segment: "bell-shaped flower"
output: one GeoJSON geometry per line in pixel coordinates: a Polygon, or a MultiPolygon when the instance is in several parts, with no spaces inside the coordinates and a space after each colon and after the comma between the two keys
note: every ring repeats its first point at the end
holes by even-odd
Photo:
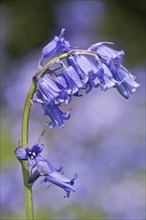
{"type": "Polygon", "coordinates": [[[78,57],[80,60],[80,56],[76,55],[78,56],[72,56],[67,58],[68,65],[73,67],[78,74],[80,78],[81,82],[82,80],[83,85],[84,85],[88,82],[89,76],[83,71],[82,70],[79,66],[76,58],[78,57]]]}
{"type": "MultiPolygon", "coordinates": [[[[128,98],[129,98],[129,93],[133,93],[139,86],[139,84],[134,81],[135,79],[135,78],[126,68],[122,66],[122,62],[124,54],[124,51],[117,51],[110,48],[104,45],[105,43],[103,42],[92,45],[89,49],[88,47],[88,50],[95,51],[97,52],[97,54],[101,60],[104,66],[104,70],[105,68],[105,64],[106,66],[112,74],[112,82],[110,83],[108,79],[108,87],[111,87],[113,82],[113,85],[119,92],[123,97],[128,98]],[[114,85],[115,82],[115,87],[114,85]]],[[[103,89],[104,91],[104,86],[103,89]]]]}
{"type": "Polygon", "coordinates": [[[88,50],[95,51],[96,51],[98,55],[102,60],[104,63],[109,64],[109,63],[111,60],[112,59],[117,63],[122,63],[123,58],[124,54],[124,51],[117,51],[103,44],[114,44],[110,42],[101,42],[99,43],[93,44],[92,46],[88,48],[88,50]]]}
{"type": "Polygon", "coordinates": [[[44,102],[42,105],[43,108],[45,112],[45,115],[50,117],[51,118],[51,122],[45,124],[49,126],[49,129],[51,129],[55,127],[57,125],[62,128],[64,127],[64,120],[68,120],[70,117],[70,109],[67,113],[63,113],[59,108],[57,105],[51,105],[44,102]]]}
{"type": "Polygon", "coordinates": [[[84,73],[87,77],[88,75],[88,80],[86,84],[85,83],[85,87],[86,85],[87,84],[90,84],[92,88],[93,87],[95,88],[99,86],[100,85],[100,81],[98,77],[98,72],[99,72],[101,68],[101,64],[97,62],[96,61],[96,65],[89,59],[82,55],[80,56],[76,56],[75,58],[77,63],[79,67],[83,74],[84,73]]]}
{"type": "Polygon", "coordinates": [[[62,169],[60,169],[58,170],[53,167],[50,162],[46,160],[46,159],[42,157],[41,160],[38,160],[37,163],[36,169],[31,175],[28,181],[28,184],[32,185],[40,176],[45,176],[43,182],[48,183],[49,186],[50,184],[50,182],[62,188],[66,191],[66,197],[69,197],[71,191],[74,192],[75,192],[74,184],[76,177],[77,179],[77,175],[76,173],[72,179],[69,179],[63,175],[62,169]]]}
{"type": "Polygon", "coordinates": [[[125,67],[124,67],[120,64],[112,64],[110,67],[111,70],[113,74],[113,76],[117,82],[115,87],[116,87],[119,93],[124,97],[128,99],[129,97],[129,93],[131,93],[131,94],[136,91],[136,89],[141,85],[136,82],[135,81],[136,76],[135,78],[125,67]]]}
{"type": "Polygon", "coordinates": [[[38,98],[42,100],[43,103],[44,101],[48,103],[49,105],[49,103],[53,103],[59,95],[60,95],[61,91],[56,84],[54,80],[50,76],[46,75],[45,76],[36,80],[37,87],[36,94],[38,98]]]}
{"type": "Polygon", "coordinates": [[[64,69],[66,75],[68,75],[72,80],[74,85],[75,83],[76,87],[77,87],[75,92],[72,92],[73,94],[77,92],[77,89],[79,89],[83,87],[84,86],[83,83],[80,78],[77,72],[73,67],[74,66],[68,66],[64,64],[64,63],[60,61],[60,62],[64,69]]]}
{"type": "Polygon", "coordinates": [[[25,148],[19,147],[15,150],[16,157],[20,160],[28,160],[30,171],[30,176],[28,180],[28,184],[31,185],[41,176],[44,176],[43,182],[48,183],[48,186],[51,182],[52,183],[62,188],[66,191],[66,197],[69,197],[70,193],[71,192],[75,192],[74,184],[76,177],[77,179],[77,175],[76,173],[72,179],[69,179],[63,175],[62,167],[59,169],[54,168],[50,162],[41,155],[44,145],[42,144],[36,144],[32,146],[34,147],[29,148],[25,148]]]}
{"type": "Polygon", "coordinates": [[[108,68],[105,64],[101,64],[101,68],[98,73],[98,77],[100,81],[100,84],[101,92],[104,92],[109,89],[113,87],[115,87],[116,80],[113,78],[112,74],[108,68]]]}
{"type": "Polygon", "coordinates": [[[45,46],[42,50],[42,54],[43,58],[47,58],[45,57],[51,58],[62,53],[69,51],[70,46],[69,42],[64,39],[64,33],[65,29],[63,27],[61,31],[59,38],[58,36],[55,36],[53,40],[45,46]]]}

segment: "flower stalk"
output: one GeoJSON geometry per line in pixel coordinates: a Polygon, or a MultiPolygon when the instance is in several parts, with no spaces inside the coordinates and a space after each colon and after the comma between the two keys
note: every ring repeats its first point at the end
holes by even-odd
{"type": "MultiPolygon", "coordinates": [[[[36,85],[34,81],[33,81],[28,93],[26,99],[23,112],[22,127],[21,140],[21,144],[23,148],[27,148],[28,147],[28,143],[29,125],[29,120],[31,107],[32,103],[31,100],[32,100],[36,89],[36,85]]],[[[21,160],[21,164],[23,176],[24,187],[25,201],[25,205],[26,219],[29,220],[33,220],[34,218],[33,204],[32,189],[32,185],[28,185],[29,173],[29,168],[28,161],[21,160]]],[[[63,59],[68,57],[70,55],[67,53],[63,54],[60,54],[62,55],[56,57],[51,60],[40,70],[36,73],[36,75],[42,77],[46,72],[49,67],[50,66],[54,64],[57,60],[63,59]]],[[[81,52],[84,54],[85,52],[86,51],[81,52]]]]}
{"type": "Polygon", "coordinates": [[[42,49],[42,56],[39,62],[39,67],[37,73],[34,75],[32,84],[27,95],[24,107],[22,123],[21,143],[22,147],[16,152],[15,151],[17,157],[21,162],[23,176],[25,200],[26,218],[28,220],[34,220],[32,186],[36,179],[43,174],[46,177],[44,181],[53,183],[59,186],[65,190],[67,194],[66,197],[69,197],[70,191],[75,191],[74,187],[73,187],[75,179],[77,178],[77,174],[70,180],[64,177],[61,172],[61,169],[57,170],[45,159],[38,154],[42,151],[42,146],[34,146],[30,149],[28,146],[29,122],[31,106],[33,102],[40,103],[45,111],[45,114],[49,116],[52,121],[48,124],[50,129],[54,128],[57,125],[62,128],[64,127],[63,120],[66,120],[70,118],[70,112],[64,113],[59,109],[59,105],[63,102],[69,104],[71,100],[72,96],[82,96],[77,92],[84,90],[88,93],[93,88],[101,87],[101,92],[104,92],[112,87],[117,89],[122,96],[127,99],[129,98],[129,93],[133,93],[139,86],[139,84],[135,82],[135,78],[127,69],[122,66],[122,61],[124,53],[123,51],[115,51],[104,44],[112,44],[109,42],[103,42],[97,43],[85,50],[72,49],[69,42],[65,40],[63,36],[65,29],[62,29],[59,37],[55,36],[53,40],[42,49]],[[43,76],[50,70],[49,67],[56,63],[60,63],[63,70],[61,74],[54,73],[54,76],[43,76]],[[35,163],[36,170],[31,174],[29,165],[35,165],[32,163],[35,163]],[[33,101],[33,98],[35,92],[38,99],[33,101]],[[49,60],[44,66],[43,61],[49,58],[49,60]],[[67,65],[60,60],[66,59],[67,65]],[[95,58],[95,63],[92,61],[91,56],[95,58]]]}
{"type": "MultiPolygon", "coordinates": [[[[105,47],[105,52],[99,50],[98,55],[94,50],[98,45],[98,47],[103,44],[96,44],[87,50],[79,50],[73,49],[66,52],[62,51],[61,55],[55,54],[57,50],[54,50],[55,57],[51,58],[43,67],[43,58],[40,62],[40,67],[41,67],[33,78],[33,82],[27,95],[24,107],[22,125],[22,131],[21,142],[23,149],[28,147],[29,121],[30,113],[33,97],[37,89],[38,93],[39,91],[38,96],[44,97],[42,91],[47,91],[45,90],[47,89],[42,87],[42,90],[40,90],[36,87],[38,86],[36,79],[44,76],[47,71],[48,71],[50,66],[56,63],[60,63],[64,68],[64,70],[68,72],[69,68],[76,71],[81,74],[82,72],[83,79],[79,78],[82,76],[78,75],[78,80],[76,77],[76,86],[79,86],[78,90],[83,87],[78,84],[83,83],[88,93],[93,87],[101,86],[102,93],[103,92],[112,87],[116,87],[120,94],[126,98],[130,97],[128,96],[128,89],[131,93],[135,91],[139,84],[135,83],[132,75],[128,75],[128,71],[120,65],[123,56],[123,52],[113,52],[110,48],[105,47]],[[99,63],[101,69],[94,67],[87,58],[81,55],[96,57],[95,58],[99,63]],[[66,65],[59,61],[66,58],[68,59],[69,67],[65,66],[66,65]],[[99,59],[99,58],[103,60],[103,64],[99,59]],[[112,62],[109,66],[109,61],[112,62]],[[97,75],[96,70],[99,71],[97,75]],[[109,72],[112,71],[113,75],[109,72]]],[[[25,201],[26,215],[26,220],[33,220],[34,218],[33,206],[32,189],[32,184],[28,184],[28,180],[30,180],[29,170],[29,166],[28,161],[23,160],[21,161],[24,184],[25,201]]],[[[54,127],[56,122],[60,127],[63,127],[63,120],[69,119],[69,113],[65,114],[60,111],[56,105],[53,106],[46,104],[46,99],[45,101],[40,99],[44,109],[47,114],[53,118],[52,124],[50,126],[54,127]],[[50,111],[54,112],[50,115],[50,111]],[[57,116],[54,120],[54,115],[57,116]]],[[[61,184],[48,173],[44,170],[45,175],[49,175],[49,181],[54,182],[62,187],[62,188],[66,186],[65,190],[67,191],[67,198],[69,195],[69,191],[70,189],[74,191],[72,187],[77,176],[75,176],[70,183],[67,179],[67,186],[63,181],[61,184]],[[71,185],[69,189],[68,187],[69,183],[71,185]]],[[[71,90],[72,94],[67,94],[68,100],[68,104],[70,100],[69,96],[76,94],[76,91],[74,86],[71,90]]],[[[63,73],[61,78],[71,80],[70,76],[63,73]],[[62,78],[67,77],[69,78],[62,78]]],[[[45,86],[43,82],[47,83],[47,81],[39,81],[39,86],[45,86]]],[[[35,176],[40,176],[34,172],[33,181],[35,178],[35,176]]],[[[56,92],[60,90],[60,88],[54,87],[53,89],[57,88],[56,92]]],[[[47,50],[45,49],[45,56],[47,56],[47,50]]],[[[73,84],[69,84],[69,88],[70,86],[73,84]]],[[[47,92],[51,92],[48,89],[47,92]]],[[[48,167],[50,168],[50,164],[48,167]]]]}
{"type": "MultiPolygon", "coordinates": [[[[25,203],[26,219],[33,220],[34,218],[33,206],[32,195],[32,186],[30,186],[28,185],[29,173],[29,169],[28,162],[26,161],[21,161],[22,170],[23,174],[24,187],[25,199],[25,203]]],[[[22,132],[21,143],[24,148],[26,148],[28,145],[28,134],[29,118],[30,114],[31,104],[30,100],[31,100],[34,94],[36,87],[36,86],[33,82],[31,87],[29,91],[25,102],[23,114],[22,128],[22,132]]]]}

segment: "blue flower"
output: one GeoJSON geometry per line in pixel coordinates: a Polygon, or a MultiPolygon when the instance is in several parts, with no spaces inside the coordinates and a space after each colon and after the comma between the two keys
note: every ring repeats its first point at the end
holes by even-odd
{"type": "MultiPolygon", "coordinates": [[[[88,50],[95,51],[97,52],[97,54],[99,57],[104,66],[104,70],[105,68],[105,67],[109,69],[109,71],[112,75],[111,79],[112,79],[110,84],[110,82],[108,83],[109,85],[107,88],[107,89],[111,87],[113,82],[113,87],[115,87],[123,97],[128,98],[129,98],[129,93],[133,93],[140,85],[134,81],[135,79],[135,77],[124,67],[121,65],[123,59],[124,53],[123,51],[117,51],[110,48],[104,45],[106,43],[102,42],[100,43],[98,43],[91,46],[88,50]]],[[[104,72],[107,73],[107,70],[104,72]]]]}
{"type": "Polygon", "coordinates": [[[115,86],[116,85],[116,81],[113,77],[113,76],[108,67],[103,63],[101,64],[101,68],[98,73],[98,76],[100,83],[101,92],[104,92],[109,89],[115,86]]]}
{"type": "Polygon", "coordinates": [[[136,77],[135,77],[124,67],[120,64],[115,64],[111,63],[110,68],[113,74],[113,76],[117,82],[116,86],[115,86],[116,88],[122,96],[128,99],[129,97],[129,93],[131,93],[131,94],[136,91],[136,89],[141,85],[139,84],[138,83],[134,81],[136,77]]]}
{"type": "MultiPolygon", "coordinates": [[[[64,32],[63,28],[59,37],[55,36],[53,40],[42,50],[43,58],[56,56],[67,52],[68,56],[62,60],[57,59],[56,63],[62,64],[60,65],[62,66],[57,69],[50,75],[46,75],[39,79],[35,78],[37,86],[36,94],[39,99],[34,101],[35,102],[41,103],[46,115],[51,118],[51,122],[47,124],[50,129],[55,127],[57,125],[62,128],[64,127],[64,120],[68,120],[70,117],[70,111],[64,114],[59,107],[64,101],[66,105],[70,103],[73,96],[82,96],[82,90],[85,90],[87,94],[94,88],[100,87],[102,93],[111,88],[116,88],[121,95],[126,98],[129,98],[129,94],[134,92],[139,86],[139,84],[135,82],[135,78],[126,68],[122,66],[124,51],[117,51],[105,45],[108,44],[113,44],[109,42],[102,42],[94,44],[86,50],[83,50],[83,55],[81,50],[71,49],[70,44],[63,38],[64,32]]],[[[51,73],[48,70],[47,73],[51,73]]]]}
{"type": "Polygon", "coordinates": [[[64,127],[64,122],[62,121],[67,120],[70,118],[70,109],[67,113],[63,113],[59,108],[57,105],[50,105],[46,103],[43,103],[42,106],[45,112],[45,115],[49,116],[51,118],[51,122],[45,124],[48,125],[49,125],[49,129],[51,129],[55,127],[57,125],[62,128],[64,127]]]}
{"type": "Polygon", "coordinates": [[[103,63],[98,60],[95,60],[94,63],[90,60],[85,57],[86,56],[81,55],[79,56],[75,56],[67,59],[69,64],[74,66],[73,67],[75,68],[79,75],[84,85],[84,86],[80,88],[86,88],[86,93],[91,92],[89,91],[93,88],[101,87],[101,91],[103,92],[110,88],[115,86],[116,80],[114,79],[112,74],[107,66],[103,63]]]}
{"type": "Polygon", "coordinates": [[[28,160],[30,171],[30,176],[28,180],[28,184],[31,185],[41,176],[44,176],[43,182],[45,182],[49,184],[52,183],[62,188],[66,191],[66,197],[69,197],[71,191],[75,193],[74,182],[77,177],[77,175],[76,173],[72,179],[69,179],[63,175],[62,167],[59,169],[54,168],[49,161],[42,156],[41,153],[43,149],[44,145],[42,144],[36,144],[32,146],[34,147],[28,148],[24,148],[20,147],[16,149],[15,153],[17,158],[20,160],[28,160]]]}
{"type": "Polygon", "coordinates": [[[51,165],[47,160],[42,157],[42,160],[39,160],[36,165],[37,167],[37,168],[31,175],[28,181],[28,184],[32,185],[40,176],[45,176],[43,182],[48,183],[49,186],[50,184],[50,182],[62,188],[66,191],[66,197],[69,197],[71,191],[75,193],[74,182],[77,177],[77,174],[75,174],[73,178],[71,180],[64,176],[62,170],[62,168],[58,170],[51,165]]]}
{"type": "Polygon", "coordinates": [[[61,100],[66,102],[67,105],[71,100],[71,97],[78,92],[78,88],[79,89],[73,79],[66,73],[62,73],[61,75],[56,78],[56,82],[57,82],[59,88],[62,89],[62,93],[61,93],[59,98],[58,99],[58,100],[62,101],[61,100]]]}
{"type": "Polygon", "coordinates": [[[47,102],[49,104],[53,103],[60,94],[62,91],[60,90],[51,76],[46,75],[42,78],[36,79],[37,88],[36,93],[37,97],[43,101],[41,102],[47,102]]]}
{"type": "Polygon", "coordinates": [[[69,82],[69,76],[64,76],[64,74],[63,74],[56,78],[56,82],[55,83],[55,79],[51,77],[46,75],[42,78],[36,79],[37,88],[36,93],[36,97],[37,95],[38,99],[32,101],[35,103],[39,103],[41,104],[46,116],[49,116],[51,120],[51,122],[45,124],[49,126],[49,129],[51,129],[55,127],[57,125],[62,128],[64,127],[64,120],[68,120],[70,117],[70,109],[67,113],[63,113],[59,108],[58,105],[65,101],[65,99],[67,104],[69,103],[71,99],[71,95],[70,95],[74,87],[75,89],[73,79],[71,83],[71,78],[69,82]]]}
{"type": "Polygon", "coordinates": [[[57,36],[55,36],[53,40],[45,46],[42,50],[42,54],[43,58],[51,58],[62,53],[64,53],[68,51],[69,51],[70,46],[69,42],[65,40],[63,36],[64,36],[64,33],[65,29],[62,29],[59,37],[57,36]]]}
{"type": "Polygon", "coordinates": [[[29,166],[33,169],[34,166],[35,168],[36,164],[36,160],[38,159],[39,161],[41,157],[40,153],[42,152],[44,145],[42,144],[36,144],[34,145],[30,148],[26,148],[18,147],[15,152],[16,156],[19,160],[28,160],[29,164],[29,166]]]}
{"type": "MultiPolygon", "coordinates": [[[[83,56],[78,56],[78,55],[76,56],[72,56],[67,58],[68,65],[73,67],[78,74],[80,79],[83,84],[83,86],[88,82],[89,78],[88,74],[85,73],[87,72],[83,72],[85,71],[81,68],[80,67],[78,63],[79,60],[80,62],[80,58],[81,60],[83,56]]],[[[86,70],[86,67],[85,68],[86,70]]]]}
{"type": "Polygon", "coordinates": [[[95,61],[96,65],[88,58],[88,60],[85,56],[81,55],[82,56],[76,56],[75,58],[76,62],[79,67],[79,68],[83,75],[84,75],[88,77],[88,81],[83,81],[85,82],[84,87],[86,89],[86,93],[90,92],[92,88],[96,88],[100,86],[101,83],[98,75],[101,70],[101,63],[95,61]]]}
{"type": "Polygon", "coordinates": [[[98,55],[104,63],[108,64],[111,60],[113,60],[117,63],[122,63],[123,58],[124,54],[124,51],[117,51],[104,45],[105,44],[114,44],[110,42],[101,42],[99,43],[93,44],[92,46],[88,48],[88,50],[95,51],[96,51],[98,55]]]}

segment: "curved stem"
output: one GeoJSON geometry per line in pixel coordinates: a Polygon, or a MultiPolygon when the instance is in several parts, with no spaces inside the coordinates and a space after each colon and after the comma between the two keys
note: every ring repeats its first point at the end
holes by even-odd
{"type": "MultiPolygon", "coordinates": [[[[25,203],[26,215],[26,219],[33,220],[34,218],[33,208],[32,193],[32,186],[29,186],[27,183],[29,176],[29,169],[28,162],[26,161],[22,161],[21,163],[23,175],[24,186],[25,198],[25,203]]],[[[34,94],[35,88],[36,90],[36,85],[33,83],[29,91],[25,102],[23,115],[22,128],[22,132],[21,143],[23,147],[27,147],[28,143],[28,132],[29,118],[30,114],[31,104],[30,100],[31,100],[34,94]]]]}
{"type": "MultiPolygon", "coordinates": [[[[29,121],[31,106],[32,105],[31,100],[32,100],[36,89],[36,85],[35,82],[33,82],[27,95],[24,107],[22,123],[22,127],[21,142],[23,148],[27,148],[28,144],[28,137],[29,125],[29,121]]],[[[33,206],[32,193],[32,186],[30,186],[27,184],[29,177],[29,170],[28,161],[22,161],[21,163],[23,176],[24,186],[25,200],[26,218],[28,220],[33,220],[34,218],[33,206]]],[[[39,75],[41,77],[45,74],[48,68],[60,59],[63,59],[69,57],[70,55],[74,55],[81,54],[95,56],[95,54],[90,51],[80,50],[81,51],[72,50],[68,53],[62,54],[61,55],[56,57],[51,60],[40,70],[35,74],[39,75]]]]}

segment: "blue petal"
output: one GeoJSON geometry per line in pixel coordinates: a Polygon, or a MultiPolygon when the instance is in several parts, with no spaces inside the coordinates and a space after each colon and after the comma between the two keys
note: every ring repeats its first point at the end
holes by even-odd
{"type": "Polygon", "coordinates": [[[135,77],[130,73],[129,72],[126,68],[121,65],[117,64],[118,65],[113,65],[111,66],[111,70],[115,79],[117,82],[116,87],[120,94],[124,96],[126,98],[130,97],[129,96],[129,92],[132,93],[136,91],[136,89],[141,85],[134,81],[135,79],[135,77]]]}
{"type": "Polygon", "coordinates": [[[63,52],[67,52],[69,50],[70,46],[69,42],[64,39],[63,37],[65,29],[62,29],[59,37],[57,36],[55,36],[53,40],[42,49],[42,54],[44,58],[47,57],[49,57],[50,58],[63,52]]]}
{"type": "Polygon", "coordinates": [[[119,85],[116,85],[116,88],[121,95],[125,98],[128,99],[129,98],[129,94],[127,89],[125,85],[123,84],[119,85]]]}
{"type": "Polygon", "coordinates": [[[93,45],[88,49],[98,52],[96,53],[108,64],[112,58],[113,59],[115,59],[113,60],[117,63],[121,63],[123,58],[124,52],[125,51],[117,51],[104,45],[107,42],[100,42],[102,43],[98,43],[93,45]]]}
{"type": "Polygon", "coordinates": [[[38,98],[44,100],[42,101],[47,101],[48,103],[55,100],[59,95],[61,91],[56,84],[55,81],[46,75],[42,78],[38,79],[37,84],[37,89],[36,94],[38,98]]]}
{"type": "Polygon", "coordinates": [[[20,160],[27,160],[28,159],[27,150],[26,151],[27,148],[18,147],[15,151],[16,157],[20,160]]]}
{"type": "Polygon", "coordinates": [[[76,70],[71,66],[66,66],[63,62],[62,64],[63,66],[66,74],[71,78],[78,89],[82,87],[83,85],[83,84],[76,70]]]}
{"type": "Polygon", "coordinates": [[[43,105],[42,103],[42,106],[46,114],[51,118],[53,123],[56,125],[57,125],[62,128],[64,127],[63,119],[64,120],[68,120],[70,117],[70,110],[68,113],[64,113],[57,107],[59,106],[53,105],[49,105],[44,103],[43,105]]]}
{"type": "Polygon", "coordinates": [[[70,88],[68,83],[66,79],[66,77],[64,77],[64,74],[60,74],[60,76],[56,77],[56,80],[55,78],[58,87],[61,89],[61,92],[59,96],[55,102],[55,104],[59,104],[65,101],[66,103],[66,104],[70,102],[71,100],[71,96],[72,88],[70,88]]]}
{"type": "Polygon", "coordinates": [[[42,151],[44,147],[44,145],[42,144],[36,144],[31,147],[33,148],[29,148],[31,151],[36,153],[36,155],[37,155],[42,152],[42,151]]]}
{"type": "Polygon", "coordinates": [[[127,77],[124,81],[123,83],[131,94],[136,91],[136,87],[137,88],[141,85],[139,84],[132,79],[131,79],[127,77]]]}
{"type": "Polygon", "coordinates": [[[42,157],[38,160],[39,159],[36,160],[37,164],[37,168],[39,171],[41,175],[48,175],[49,173],[56,172],[57,171],[48,160],[47,160],[41,156],[42,157]]]}
{"type": "MultiPolygon", "coordinates": [[[[57,101],[59,101],[59,103],[62,103],[64,100],[66,103],[66,104],[70,103],[71,99],[71,96],[78,92],[78,88],[76,84],[70,76],[64,73],[63,74],[59,74],[61,75],[56,78],[56,82],[59,88],[63,90],[60,93],[59,98],[58,96],[57,101]]],[[[56,101],[55,103],[57,104],[56,101]]]]}
{"type": "Polygon", "coordinates": [[[78,74],[82,83],[83,83],[84,86],[86,82],[87,84],[88,79],[88,76],[84,73],[85,72],[81,70],[77,62],[75,57],[72,56],[72,57],[67,58],[67,63],[68,61],[69,66],[72,66],[78,74]]]}
{"type": "Polygon", "coordinates": [[[77,175],[76,173],[73,179],[71,179],[71,180],[61,174],[62,173],[57,172],[53,172],[49,174],[48,173],[47,179],[54,184],[64,189],[67,193],[67,195],[65,196],[69,197],[70,191],[75,192],[75,189],[73,185],[74,185],[74,182],[77,177],[77,175]]]}
{"type": "Polygon", "coordinates": [[[71,77],[66,74],[62,74],[61,76],[65,79],[67,83],[67,87],[66,90],[70,92],[67,93],[75,94],[78,90],[78,88],[75,83],[72,79],[71,77]]]}
{"type": "Polygon", "coordinates": [[[75,192],[75,188],[73,187],[76,177],[77,179],[77,174],[75,174],[73,178],[71,180],[64,176],[62,171],[62,167],[58,170],[53,167],[47,160],[42,157],[41,158],[41,159],[36,161],[37,165],[37,169],[32,173],[28,181],[28,184],[32,185],[40,176],[45,176],[44,182],[50,182],[64,189],[66,192],[67,193],[66,196],[69,197],[70,191],[71,191],[75,192]]]}
{"type": "Polygon", "coordinates": [[[37,170],[35,170],[31,175],[28,180],[28,185],[32,185],[40,176],[40,172],[37,170]]]}
{"type": "Polygon", "coordinates": [[[103,92],[110,88],[115,86],[116,80],[113,78],[111,73],[107,66],[104,64],[100,65],[102,66],[102,68],[99,72],[99,77],[101,85],[100,84],[101,88],[102,93],[103,92]]]}

